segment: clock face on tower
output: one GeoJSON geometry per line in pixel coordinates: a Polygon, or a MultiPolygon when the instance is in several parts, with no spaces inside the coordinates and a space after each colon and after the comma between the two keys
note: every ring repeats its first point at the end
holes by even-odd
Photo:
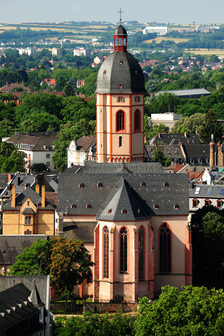
{"type": "Polygon", "coordinates": [[[138,62],[127,50],[127,33],[124,26],[120,25],[115,29],[114,36],[114,51],[104,61],[98,73],[96,94],[97,98],[97,162],[121,162],[144,161],[144,155],[144,76],[141,68],[138,62]]]}

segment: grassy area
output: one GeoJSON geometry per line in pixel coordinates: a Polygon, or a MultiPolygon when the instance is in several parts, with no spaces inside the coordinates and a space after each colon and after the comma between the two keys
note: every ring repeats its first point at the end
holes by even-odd
{"type": "Polygon", "coordinates": [[[197,54],[204,55],[211,55],[224,56],[224,50],[222,49],[206,49],[202,48],[200,49],[196,48],[198,49],[184,49],[184,51],[194,54],[199,55],[197,54]]]}
{"type": "Polygon", "coordinates": [[[185,38],[179,38],[163,37],[156,37],[158,38],[152,39],[145,41],[145,43],[152,43],[153,40],[157,41],[156,42],[156,43],[160,43],[161,41],[165,41],[167,40],[172,41],[178,44],[178,43],[185,42],[189,41],[189,39],[185,38]]]}

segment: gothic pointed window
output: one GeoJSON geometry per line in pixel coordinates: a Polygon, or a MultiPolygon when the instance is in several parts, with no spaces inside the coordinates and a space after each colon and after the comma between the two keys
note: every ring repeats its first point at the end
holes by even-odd
{"type": "Polygon", "coordinates": [[[160,271],[162,273],[167,273],[171,272],[171,231],[167,223],[163,223],[160,227],[159,232],[159,255],[160,261],[159,259],[160,271]]]}
{"type": "Polygon", "coordinates": [[[139,228],[138,239],[138,246],[139,258],[138,269],[139,277],[139,281],[143,281],[144,279],[144,231],[143,227],[141,227],[139,228]]]}
{"type": "Polygon", "coordinates": [[[141,114],[139,110],[136,110],[134,114],[134,131],[139,132],[141,129],[141,114]]]}
{"type": "Polygon", "coordinates": [[[103,231],[104,248],[104,271],[103,269],[104,274],[104,278],[109,278],[109,231],[107,227],[105,227],[103,231]]]}
{"type": "Polygon", "coordinates": [[[120,272],[122,273],[127,271],[127,231],[125,227],[123,227],[120,232],[120,272]]]}
{"type": "Polygon", "coordinates": [[[124,130],[125,126],[125,116],[124,112],[120,110],[120,111],[117,112],[116,119],[116,131],[118,132],[124,130]]]}

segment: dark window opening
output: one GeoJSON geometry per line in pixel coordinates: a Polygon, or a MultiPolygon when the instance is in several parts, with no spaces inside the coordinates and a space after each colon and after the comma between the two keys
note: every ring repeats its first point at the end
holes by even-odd
{"type": "Polygon", "coordinates": [[[119,147],[122,147],[122,136],[119,136],[119,147]]]}
{"type": "Polygon", "coordinates": [[[168,273],[171,272],[171,232],[167,223],[163,223],[160,228],[159,233],[160,253],[160,272],[164,273],[168,273]]]}
{"type": "Polygon", "coordinates": [[[136,110],[134,116],[134,130],[136,131],[140,131],[141,127],[141,114],[139,110],[136,110]]]}
{"type": "Polygon", "coordinates": [[[126,272],[127,270],[127,231],[125,227],[121,229],[120,234],[120,272],[126,272]]]}
{"type": "Polygon", "coordinates": [[[125,115],[123,111],[118,111],[116,117],[116,130],[117,132],[123,130],[124,130],[125,119],[125,115]]]}
{"type": "Polygon", "coordinates": [[[139,272],[139,281],[143,281],[144,279],[144,231],[142,227],[139,228],[138,242],[139,260],[139,266],[138,264],[139,272]]]}

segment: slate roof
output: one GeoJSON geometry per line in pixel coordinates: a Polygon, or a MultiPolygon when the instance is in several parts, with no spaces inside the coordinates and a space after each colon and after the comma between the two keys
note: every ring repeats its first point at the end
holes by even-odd
{"type": "Polygon", "coordinates": [[[91,146],[92,147],[96,145],[96,137],[94,136],[83,136],[76,141],[77,147],[77,149],[84,152],[88,152],[91,146]]]}
{"type": "Polygon", "coordinates": [[[210,144],[184,144],[183,146],[187,157],[188,159],[195,158],[200,158],[205,157],[203,158],[209,159],[210,152],[209,145],[210,144]]]}
{"type": "Polygon", "coordinates": [[[183,134],[179,133],[160,133],[158,134],[149,140],[149,145],[163,144],[170,145],[178,144],[180,142],[183,144],[200,144],[200,139],[198,135],[194,133],[187,133],[183,134]]]}
{"type": "Polygon", "coordinates": [[[84,166],[74,166],[65,170],[64,173],[87,174],[111,174],[144,173],[163,173],[164,171],[160,162],[154,162],[122,163],[102,163],[92,162],[94,161],[89,162],[87,161],[84,166]]]}
{"type": "MultiPolygon", "coordinates": [[[[30,295],[33,289],[37,288],[40,302],[46,306],[47,302],[47,291],[49,284],[49,278],[48,274],[43,276],[1,276],[0,279],[0,292],[4,291],[17,285],[22,283],[27,289],[25,294],[26,296],[26,301],[30,295]]],[[[1,298],[1,293],[0,296],[1,298]]],[[[48,308],[47,306],[46,309],[48,308]]]]}
{"type": "Polygon", "coordinates": [[[0,265],[10,265],[14,264],[16,260],[16,256],[22,253],[26,247],[30,247],[37,239],[47,239],[47,236],[43,235],[37,235],[32,235],[0,235],[0,265]]]}
{"type": "MultiPolygon", "coordinates": [[[[160,146],[163,151],[164,155],[170,158],[172,161],[181,160],[183,161],[185,159],[180,147],[178,144],[173,144],[175,145],[162,145],[160,146]]],[[[153,154],[154,156],[154,151],[155,151],[157,147],[155,146],[145,145],[145,148],[148,154],[149,158],[152,158],[153,154]]]]}
{"type": "Polygon", "coordinates": [[[189,196],[195,198],[201,198],[199,197],[208,198],[224,198],[224,187],[222,186],[213,185],[195,184],[192,189],[191,187],[189,191],[189,196]]]}
{"type": "Polygon", "coordinates": [[[101,94],[108,93],[120,94],[143,93],[145,92],[144,83],[144,75],[140,66],[138,62],[130,53],[126,52],[121,52],[115,51],[109,55],[102,64],[99,70],[97,80],[97,87],[96,92],[101,94]]]}
{"type": "Polygon", "coordinates": [[[114,32],[114,35],[127,35],[127,32],[125,28],[120,24],[118,27],[117,26],[114,32]]]}
{"type": "Polygon", "coordinates": [[[1,174],[0,175],[0,189],[4,189],[6,186],[8,182],[8,173],[3,173],[1,174]]]}
{"type": "Polygon", "coordinates": [[[151,217],[152,212],[148,205],[123,177],[121,177],[117,185],[107,199],[103,206],[103,210],[98,213],[97,218],[98,220],[121,221],[126,219],[135,221],[138,220],[147,219],[151,217]]]}
{"type": "MultiPolygon", "coordinates": [[[[41,204],[42,199],[40,195],[34,191],[31,187],[29,187],[26,189],[17,196],[16,197],[16,210],[17,209],[19,208],[19,204],[23,204],[26,199],[29,198],[30,198],[33,203],[37,206],[39,205],[37,204],[41,204]]],[[[3,210],[6,210],[15,209],[15,208],[12,208],[11,204],[11,200],[10,200],[3,204],[3,210]]],[[[44,209],[48,209],[50,210],[55,208],[46,200],[45,201],[45,204],[46,202],[44,209]]],[[[43,209],[42,205],[40,208],[43,209]]]]}
{"type": "Polygon", "coordinates": [[[53,145],[56,139],[57,135],[57,133],[35,133],[25,134],[15,133],[15,134],[10,137],[10,138],[6,140],[6,142],[11,143],[12,143],[17,147],[22,150],[22,149],[26,150],[35,151],[49,151],[49,150],[53,151],[53,145]]]}
{"type": "MultiPolygon", "coordinates": [[[[80,173],[74,174],[72,170],[68,170],[59,176],[59,193],[58,212],[63,212],[68,215],[90,215],[95,216],[104,209],[103,205],[105,201],[109,196],[115,185],[119,183],[121,177],[123,177],[137,194],[145,201],[152,212],[152,215],[180,215],[188,213],[188,179],[186,175],[182,174],[176,175],[177,174],[157,173],[131,173],[118,173],[111,175],[109,167],[107,174],[91,173],[80,173]]],[[[123,209],[125,206],[121,204],[123,209]]]]}
{"type": "Polygon", "coordinates": [[[43,330],[43,326],[40,323],[36,317],[32,322],[32,324],[26,324],[35,314],[38,318],[39,312],[39,308],[35,307],[33,303],[29,301],[28,297],[30,293],[29,289],[25,285],[21,283],[12,287],[0,292],[0,335],[12,335],[13,328],[14,330],[14,335],[19,335],[18,328],[20,327],[20,323],[25,322],[26,328],[22,327],[22,324],[20,330],[23,335],[32,335],[36,332],[43,330]]]}
{"type": "Polygon", "coordinates": [[[161,91],[156,93],[155,96],[162,94],[167,93],[173,94],[179,97],[199,98],[202,96],[206,96],[211,94],[212,93],[203,88],[200,88],[196,89],[191,89],[177,90],[161,91]]]}
{"type": "Polygon", "coordinates": [[[74,222],[64,222],[63,225],[63,236],[68,239],[74,239],[81,240],[87,243],[93,243],[94,241],[94,230],[96,225],[96,221],[88,222],[78,222],[72,221],[74,222]]]}

